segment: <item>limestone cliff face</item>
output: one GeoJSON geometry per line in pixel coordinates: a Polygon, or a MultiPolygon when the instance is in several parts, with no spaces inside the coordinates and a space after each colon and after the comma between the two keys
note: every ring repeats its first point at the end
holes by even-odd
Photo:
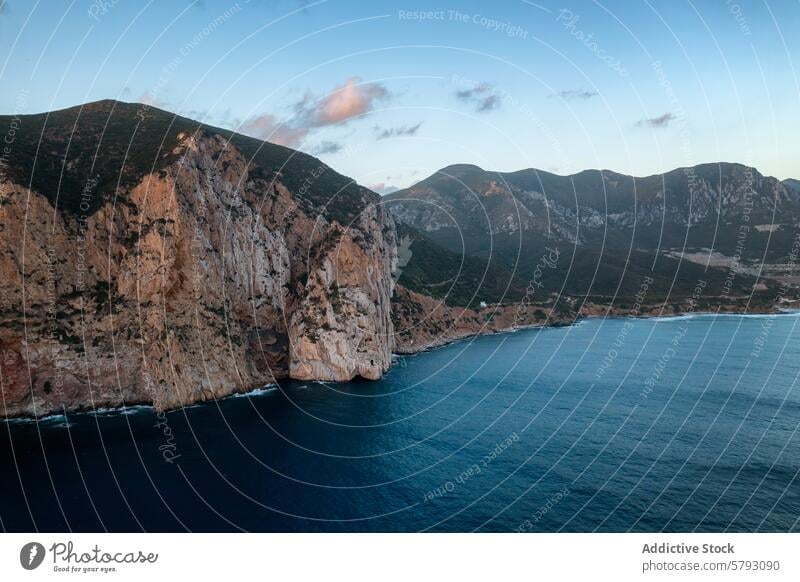
{"type": "Polygon", "coordinates": [[[392,272],[396,254],[392,228],[383,229],[385,219],[377,207],[372,207],[361,216],[363,238],[352,237],[337,226],[314,252],[313,264],[298,307],[293,313],[289,325],[292,341],[290,367],[290,376],[298,379],[336,381],[348,380],[357,375],[371,380],[380,378],[389,367],[394,346],[394,332],[391,318],[392,272]]]}
{"type": "Polygon", "coordinates": [[[275,169],[259,167],[226,139],[205,131],[179,135],[170,163],[136,181],[119,196],[98,200],[97,179],[88,174],[77,210],[65,213],[53,201],[53,192],[30,191],[14,179],[0,176],[0,416],[41,415],[57,411],[150,402],[162,410],[247,390],[283,378],[348,380],[356,376],[378,378],[388,369],[394,345],[391,314],[392,270],[396,255],[394,225],[374,194],[362,189],[363,203],[345,225],[321,212],[275,169]]]}

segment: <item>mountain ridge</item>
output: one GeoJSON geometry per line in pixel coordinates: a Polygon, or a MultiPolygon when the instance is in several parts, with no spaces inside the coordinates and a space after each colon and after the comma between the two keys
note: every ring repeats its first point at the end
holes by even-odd
{"type": "MultiPolygon", "coordinates": [[[[473,164],[450,165],[405,189],[383,197],[397,221],[423,231],[430,240],[453,252],[480,257],[498,266],[513,269],[516,276],[529,279],[535,259],[546,245],[556,245],[566,257],[574,254],[577,262],[548,272],[549,290],[558,291],[566,279],[568,292],[576,295],[597,294],[613,296],[631,269],[642,273],[657,270],[664,294],[686,277],[677,277],[678,270],[694,270],[682,260],[688,254],[696,263],[704,252],[752,262],[760,259],[777,263],[788,258],[796,225],[800,218],[800,194],[773,177],[765,177],[757,170],[738,163],[718,162],[676,169],[664,174],[639,178],[601,170],[586,170],[565,177],[532,168],[508,173],[487,171],[473,164]],[[601,266],[606,280],[599,283],[585,271],[592,265],[601,266]]],[[[756,283],[746,268],[733,284],[715,288],[719,291],[738,287],[742,291],[756,283]]],[[[715,264],[710,272],[720,285],[727,277],[715,264]]],[[[631,279],[624,285],[630,293],[637,287],[631,279]]],[[[775,278],[769,278],[763,284],[776,287],[775,278]]]]}
{"type": "MultiPolygon", "coordinates": [[[[353,180],[334,171],[326,164],[312,155],[230,130],[205,124],[150,105],[106,99],[44,113],[26,115],[0,116],[0,124],[7,125],[15,118],[21,122],[11,151],[16,163],[7,165],[11,170],[10,177],[20,183],[30,184],[36,190],[60,193],[59,209],[74,210],[84,185],[80,180],[92,173],[101,173],[100,193],[105,196],[113,195],[118,186],[125,188],[177,159],[180,135],[187,136],[199,132],[223,137],[263,170],[272,174],[283,173],[288,185],[296,190],[303,189],[308,202],[317,206],[316,210],[330,213],[328,193],[333,192],[346,203],[354,204],[352,211],[335,209],[339,223],[346,224],[358,211],[357,200],[367,194],[378,200],[379,195],[353,180]],[[313,173],[313,179],[306,178],[313,173]]],[[[97,200],[90,210],[94,211],[102,200],[97,200]]]]}
{"type": "MultiPolygon", "coordinates": [[[[658,177],[675,172],[680,172],[692,169],[723,166],[737,166],[743,168],[755,168],[742,162],[722,161],[709,161],[687,166],[678,166],[660,173],[644,174],[629,174],[608,168],[586,168],[567,174],[562,174],[557,172],[534,167],[528,167],[505,171],[495,170],[487,170],[476,164],[470,163],[454,163],[443,167],[432,174],[399,190],[409,190],[421,182],[437,174],[455,172],[462,169],[473,169],[492,174],[501,175],[513,175],[534,172],[559,178],[573,178],[586,173],[601,173],[641,180],[658,177]]],[[[800,185],[800,180],[791,178],[781,180],[775,176],[767,174],[760,174],[766,178],[771,178],[785,183],[792,182],[800,185]]],[[[396,193],[392,192],[383,197],[396,193]]]]}

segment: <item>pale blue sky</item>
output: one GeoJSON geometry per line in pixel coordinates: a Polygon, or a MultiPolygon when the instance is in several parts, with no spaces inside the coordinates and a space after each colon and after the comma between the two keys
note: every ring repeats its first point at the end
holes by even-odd
{"type": "Polygon", "coordinates": [[[606,168],[637,175],[657,173],[681,166],[721,160],[746,163],[779,178],[800,177],[800,61],[800,1],[608,1],[392,2],[266,0],[138,2],[130,0],[79,0],[64,2],[8,0],[0,13],[0,112],[42,112],[108,97],[135,102],[146,98],[166,109],[284,143],[318,155],[337,170],[371,186],[405,186],[451,163],[474,163],[488,169],[507,171],[532,167],[568,174],[586,168],[606,168]],[[420,21],[417,11],[431,12],[420,21]]]}

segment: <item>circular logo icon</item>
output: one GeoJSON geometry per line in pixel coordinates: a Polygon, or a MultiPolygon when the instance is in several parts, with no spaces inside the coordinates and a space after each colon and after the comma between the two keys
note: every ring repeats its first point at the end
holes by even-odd
{"type": "Polygon", "coordinates": [[[23,546],[20,552],[20,562],[23,568],[27,570],[33,570],[41,565],[45,557],[45,549],[43,545],[37,542],[29,542],[23,546]]]}

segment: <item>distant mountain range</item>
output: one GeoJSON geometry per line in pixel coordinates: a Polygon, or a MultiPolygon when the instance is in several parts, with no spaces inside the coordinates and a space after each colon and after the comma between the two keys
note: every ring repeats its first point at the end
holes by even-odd
{"type": "Polygon", "coordinates": [[[724,283],[737,293],[749,293],[753,286],[750,266],[787,260],[800,218],[800,191],[795,180],[781,182],[740,164],[718,163],[674,170],[665,174],[638,178],[606,170],[588,170],[566,177],[535,169],[506,173],[487,171],[473,165],[450,165],[413,186],[383,197],[397,220],[422,232],[428,240],[455,253],[483,259],[498,268],[504,268],[523,282],[530,279],[545,248],[559,249],[562,262],[541,276],[548,290],[578,295],[629,295],[636,292],[644,275],[653,275],[660,296],[687,294],[699,278],[707,277],[712,285],[707,293],[720,294],[724,283]],[[733,284],[725,283],[729,273],[719,267],[726,257],[742,266],[733,284]],[[710,264],[703,261],[704,254],[714,257],[710,264]]]}

